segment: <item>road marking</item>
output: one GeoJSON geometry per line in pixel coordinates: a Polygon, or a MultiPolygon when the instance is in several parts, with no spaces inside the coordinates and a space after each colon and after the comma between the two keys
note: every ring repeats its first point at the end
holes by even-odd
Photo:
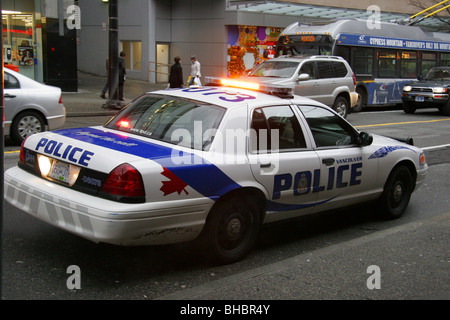
{"type": "Polygon", "coordinates": [[[439,119],[431,120],[415,121],[403,122],[389,123],[377,124],[367,125],[353,126],[357,128],[365,127],[369,127],[386,126],[397,125],[408,124],[427,123],[437,122],[446,121],[450,121],[450,118],[446,119],[439,119]]]}
{"type": "Polygon", "coordinates": [[[438,149],[450,147],[450,144],[445,144],[443,145],[432,146],[420,148],[423,150],[429,150],[438,149]]]}
{"type": "Polygon", "coordinates": [[[7,154],[20,153],[20,150],[17,150],[13,151],[5,151],[4,154],[7,154]]]}

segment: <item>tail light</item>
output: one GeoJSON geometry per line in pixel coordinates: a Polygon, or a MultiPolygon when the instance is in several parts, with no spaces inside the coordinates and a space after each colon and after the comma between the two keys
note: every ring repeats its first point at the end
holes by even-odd
{"type": "Polygon", "coordinates": [[[113,200],[124,202],[145,202],[145,190],[142,177],[139,171],[131,165],[125,163],[120,165],[113,170],[111,172],[105,180],[101,188],[100,193],[101,196],[109,198],[113,200]]]}
{"type": "Polygon", "coordinates": [[[354,72],[352,75],[354,85],[356,85],[357,82],[356,79],[354,72]]]}
{"type": "Polygon", "coordinates": [[[59,102],[57,103],[62,104],[63,103],[62,100],[62,95],[60,95],[59,102]]]}
{"type": "Polygon", "coordinates": [[[24,164],[24,165],[26,164],[24,148],[24,145],[27,138],[26,138],[22,141],[20,150],[19,159],[20,163],[24,164]]]}

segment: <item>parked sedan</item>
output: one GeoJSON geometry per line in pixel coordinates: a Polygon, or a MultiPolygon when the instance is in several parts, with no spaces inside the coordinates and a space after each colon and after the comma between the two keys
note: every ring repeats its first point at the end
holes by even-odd
{"type": "Polygon", "coordinates": [[[395,139],[359,132],[329,107],[310,99],[293,95],[284,88],[266,87],[262,93],[258,85],[224,81],[239,88],[213,86],[164,90],[144,94],[122,110],[104,126],[60,130],[32,135],[22,146],[18,165],[5,171],[5,199],[36,218],[90,240],[119,245],[141,245],[164,244],[197,239],[204,247],[199,250],[224,264],[242,259],[255,242],[261,224],[375,200],[381,204],[381,213],[390,218],[399,218],[407,207],[412,193],[424,180],[428,167],[422,149],[395,139]],[[239,87],[252,87],[248,91],[239,87]]]}
{"type": "Polygon", "coordinates": [[[33,134],[47,130],[52,130],[63,126],[65,122],[66,112],[62,100],[61,89],[40,83],[10,69],[4,68],[4,100],[5,106],[4,111],[5,115],[4,128],[4,132],[5,136],[9,136],[14,142],[19,144],[27,137],[33,134]]]}

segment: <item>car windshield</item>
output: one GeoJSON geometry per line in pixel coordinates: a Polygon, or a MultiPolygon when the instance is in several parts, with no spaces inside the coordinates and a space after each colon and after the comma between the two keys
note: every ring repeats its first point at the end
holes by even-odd
{"type": "Polygon", "coordinates": [[[287,78],[291,78],[296,70],[300,62],[284,61],[265,61],[249,73],[249,76],[254,77],[266,77],[287,78]]]}
{"type": "Polygon", "coordinates": [[[152,95],[144,95],[136,100],[108,122],[105,127],[144,136],[178,145],[199,150],[207,150],[212,142],[215,133],[225,112],[224,108],[217,106],[180,98],[152,95]]]}
{"type": "Polygon", "coordinates": [[[433,68],[429,70],[425,77],[425,79],[430,80],[450,80],[450,68],[433,68]]]}

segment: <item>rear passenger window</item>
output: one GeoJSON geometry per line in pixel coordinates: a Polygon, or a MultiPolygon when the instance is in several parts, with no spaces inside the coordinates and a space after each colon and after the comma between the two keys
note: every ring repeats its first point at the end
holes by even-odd
{"type": "Polygon", "coordinates": [[[334,76],[332,67],[329,61],[319,61],[317,62],[318,68],[319,78],[333,78],[334,76]]]}
{"type": "Polygon", "coordinates": [[[331,64],[332,64],[335,76],[336,77],[345,77],[347,74],[347,69],[343,62],[332,61],[331,64]]]}
{"type": "Polygon", "coordinates": [[[297,118],[289,106],[274,106],[255,109],[252,116],[252,122],[251,126],[252,132],[250,138],[250,151],[254,153],[274,152],[291,149],[306,148],[306,144],[303,133],[297,118]]]}

